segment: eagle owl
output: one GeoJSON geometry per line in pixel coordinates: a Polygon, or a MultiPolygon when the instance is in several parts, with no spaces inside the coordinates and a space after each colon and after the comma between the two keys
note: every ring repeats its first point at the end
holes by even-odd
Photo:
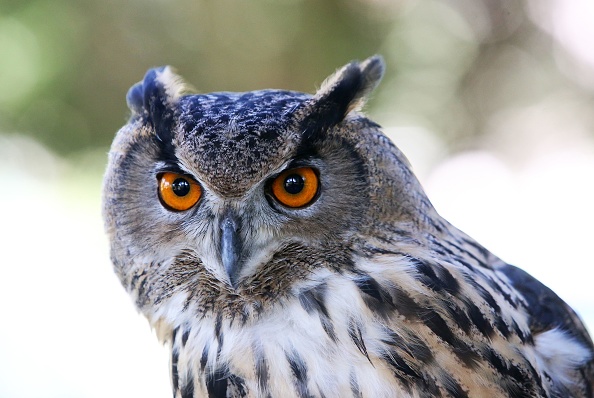
{"type": "Polygon", "coordinates": [[[506,264],[437,214],[403,155],[374,122],[359,112],[364,102],[383,76],[384,62],[377,55],[362,62],[351,62],[329,77],[314,95],[283,90],[189,94],[180,78],[168,67],[153,69],[127,93],[130,121],[117,133],[110,152],[103,193],[103,211],[114,270],[140,310],[171,349],[171,377],[174,397],[583,397],[592,396],[594,387],[594,349],[591,338],[575,313],[557,295],[522,270],[506,264]]]}

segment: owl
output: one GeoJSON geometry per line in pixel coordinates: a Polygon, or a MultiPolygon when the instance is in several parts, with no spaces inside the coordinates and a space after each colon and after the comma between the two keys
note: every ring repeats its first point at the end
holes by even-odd
{"type": "Polygon", "coordinates": [[[384,61],[377,55],[361,62],[351,62],[329,77],[315,94],[278,90],[192,94],[168,66],[151,70],[126,94],[131,117],[112,143],[103,189],[103,213],[115,272],[158,336],[171,350],[170,369],[173,397],[592,397],[594,388],[594,347],[586,329],[574,311],[553,292],[519,268],[507,264],[437,214],[401,151],[382,132],[381,127],[360,113],[363,104],[384,74],[384,61]]]}

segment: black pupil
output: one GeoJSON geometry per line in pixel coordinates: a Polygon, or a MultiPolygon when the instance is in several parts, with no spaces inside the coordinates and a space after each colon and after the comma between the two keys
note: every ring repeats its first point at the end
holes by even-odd
{"type": "Polygon", "coordinates": [[[190,184],[187,180],[182,178],[178,178],[173,182],[172,187],[174,193],[178,196],[182,197],[186,195],[190,192],[190,184]]]}
{"type": "Polygon", "coordinates": [[[304,180],[302,176],[296,174],[292,174],[287,177],[284,182],[284,187],[286,191],[290,194],[297,194],[301,192],[303,190],[304,186],[304,180]]]}

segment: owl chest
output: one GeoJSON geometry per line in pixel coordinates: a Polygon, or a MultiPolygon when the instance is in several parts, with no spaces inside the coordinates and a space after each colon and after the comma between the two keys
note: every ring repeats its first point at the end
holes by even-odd
{"type": "Polygon", "coordinates": [[[329,311],[315,310],[298,299],[285,304],[276,311],[253,322],[227,319],[221,316],[207,317],[176,329],[172,341],[172,375],[174,388],[178,397],[267,397],[354,396],[411,396],[394,381],[390,372],[377,364],[373,364],[363,338],[362,323],[353,317],[331,317],[329,311]]]}

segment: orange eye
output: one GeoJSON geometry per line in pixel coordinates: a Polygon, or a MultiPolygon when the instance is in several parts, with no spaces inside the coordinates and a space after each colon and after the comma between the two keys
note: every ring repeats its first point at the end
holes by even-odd
{"type": "Polygon", "coordinates": [[[271,186],[274,197],[282,204],[288,207],[297,208],[308,205],[314,198],[318,190],[319,184],[318,177],[312,168],[305,167],[286,170],[275,178],[271,186]]]}
{"type": "Polygon", "coordinates": [[[197,203],[201,196],[202,192],[198,183],[191,178],[181,174],[170,172],[166,172],[159,176],[159,186],[158,190],[160,199],[164,205],[172,210],[181,211],[188,210],[197,203]]]}

